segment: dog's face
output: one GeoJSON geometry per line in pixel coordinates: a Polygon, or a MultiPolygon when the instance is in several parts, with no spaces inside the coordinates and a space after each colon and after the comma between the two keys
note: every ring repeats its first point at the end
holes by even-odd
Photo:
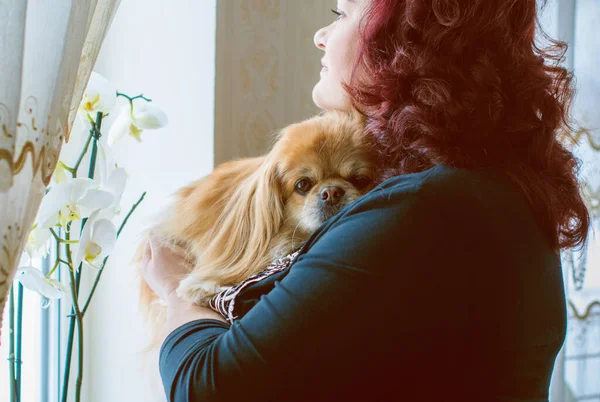
{"type": "Polygon", "coordinates": [[[274,159],[274,163],[282,197],[285,224],[307,233],[314,231],[327,220],[336,214],[344,207],[372,189],[375,177],[376,155],[368,143],[364,131],[364,118],[354,113],[328,112],[310,120],[290,126],[283,132],[271,155],[274,159]]]}

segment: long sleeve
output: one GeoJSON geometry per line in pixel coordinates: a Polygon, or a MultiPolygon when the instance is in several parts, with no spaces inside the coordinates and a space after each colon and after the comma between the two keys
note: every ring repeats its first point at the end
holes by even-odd
{"type": "MultiPolygon", "coordinates": [[[[435,170],[392,179],[341,212],[311,237],[287,275],[242,318],[230,326],[213,320],[201,320],[186,324],[169,335],[161,349],[160,366],[168,401],[251,401],[284,400],[289,401],[374,400],[397,400],[389,393],[393,391],[400,400],[434,400],[435,389],[444,389],[445,397],[455,392],[476,392],[478,385],[504,399],[511,396],[542,397],[557,349],[562,341],[560,316],[534,311],[527,324],[508,314],[516,304],[511,294],[521,291],[518,273],[503,275],[502,270],[513,268],[527,256],[540,273],[559,268],[543,247],[540,235],[526,210],[509,196],[498,197],[494,186],[486,193],[472,177],[435,170]],[[514,336],[531,330],[540,332],[531,345],[545,348],[540,358],[523,356],[527,386],[501,370],[514,363],[507,358],[528,344],[514,336]],[[481,315],[481,297],[512,297],[494,305],[495,322],[489,322],[481,315]],[[515,246],[505,233],[514,226],[529,236],[529,249],[515,246]],[[489,204],[494,198],[508,200],[503,207],[514,209],[513,219],[502,219],[497,207],[489,204]],[[478,372],[486,374],[468,391],[464,386],[478,372]],[[483,366],[482,353],[489,359],[504,359],[493,365],[483,366]],[[435,384],[435,388],[425,389],[425,377],[435,384]],[[504,356],[492,347],[503,349],[504,356]],[[416,395],[430,395],[420,399],[416,395]]],[[[541,285],[552,303],[562,288],[559,272],[543,278],[526,277],[541,285]]],[[[520,308],[535,308],[533,301],[516,294],[520,308]]]]}

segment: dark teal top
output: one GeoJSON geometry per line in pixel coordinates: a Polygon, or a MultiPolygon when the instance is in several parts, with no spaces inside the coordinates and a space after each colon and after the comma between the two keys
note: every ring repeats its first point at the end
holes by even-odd
{"type": "Polygon", "coordinates": [[[554,361],[566,335],[566,308],[559,255],[550,248],[523,196],[494,174],[437,166],[424,172],[391,178],[332,218],[307,241],[295,263],[272,284],[264,286],[263,294],[250,310],[231,326],[215,320],[197,320],[172,331],[161,348],[160,371],[169,401],[299,401],[505,401],[546,401],[554,361]]]}

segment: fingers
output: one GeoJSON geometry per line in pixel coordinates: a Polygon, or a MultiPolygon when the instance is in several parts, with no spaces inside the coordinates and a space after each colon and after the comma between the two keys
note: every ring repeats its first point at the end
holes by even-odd
{"type": "Polygon", "coordinates": [[[149,237],[148,243],[150,251],[151,258],[159,259],[159,255],[164,255],[164,246],[162,242],[161,243],[161,238],[151,234],[149,237]]]}
{"type": "Polygon", "coordinates": [[[149,271],[151,263],[154,257],[158,257],[155,251],[156,247],[153,244],[152,237],[148,237],[144,249],[143,253],[142,258],[141,270],[144,275],[147,275],[149,271]]]}

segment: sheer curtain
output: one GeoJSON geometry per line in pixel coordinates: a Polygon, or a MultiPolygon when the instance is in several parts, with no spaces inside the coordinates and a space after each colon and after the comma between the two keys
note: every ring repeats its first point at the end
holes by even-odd
{"type": "Polygon", "coordinates": [[[565,265],[569,272],[569,315],[567,339],[565,347],[565,379],[566,389],[565,402],[569,396],[575,401],[593,401],[600,402],[600,237],[597,232],[600,228],[600,78],[600,36],[597,31],[600,24],[600,2],[596,0],[576,0],[574,12],[574,27],[570,45],[572,49],[572,65],[577,81],[577,95],[573,106],[576,119],[584,128],[577,133],[576,153],[583,163],[581,173],[581,179],[584,184],[584,192],[593,221],[593,235],[586,249],[565,256],[569,259],[565,265]]]}
{"type": "Polygon", "coordinates": [[[592,216],[592,236],[584,249],[563,253],[563,265],[568,304],[568,325],[566,342],[556,363],[551,392],[551,402],[593,401],[600,402],[600,239],[597,233],[600,228],[600,113],[600,69],[600,37],[596,31],[600,23],[600,2],[596,0],[549,0],[547,14],[551,14],[547,26],[551,35],[569,43],[565,65],[575,73],[577,94],[573,106],[573,115],[582,128],[575,135],[574,151],[582,163],[580,178],[583,184],[583,192],[592,216]]]}
{"type": "Polygon", "coordinates": [[[62,143],[67,140],[80,101],[103,40],[121,0],[0,0],[0,106],[0,322],[13,276],[43,195],[57,162],[62,143]]]}

